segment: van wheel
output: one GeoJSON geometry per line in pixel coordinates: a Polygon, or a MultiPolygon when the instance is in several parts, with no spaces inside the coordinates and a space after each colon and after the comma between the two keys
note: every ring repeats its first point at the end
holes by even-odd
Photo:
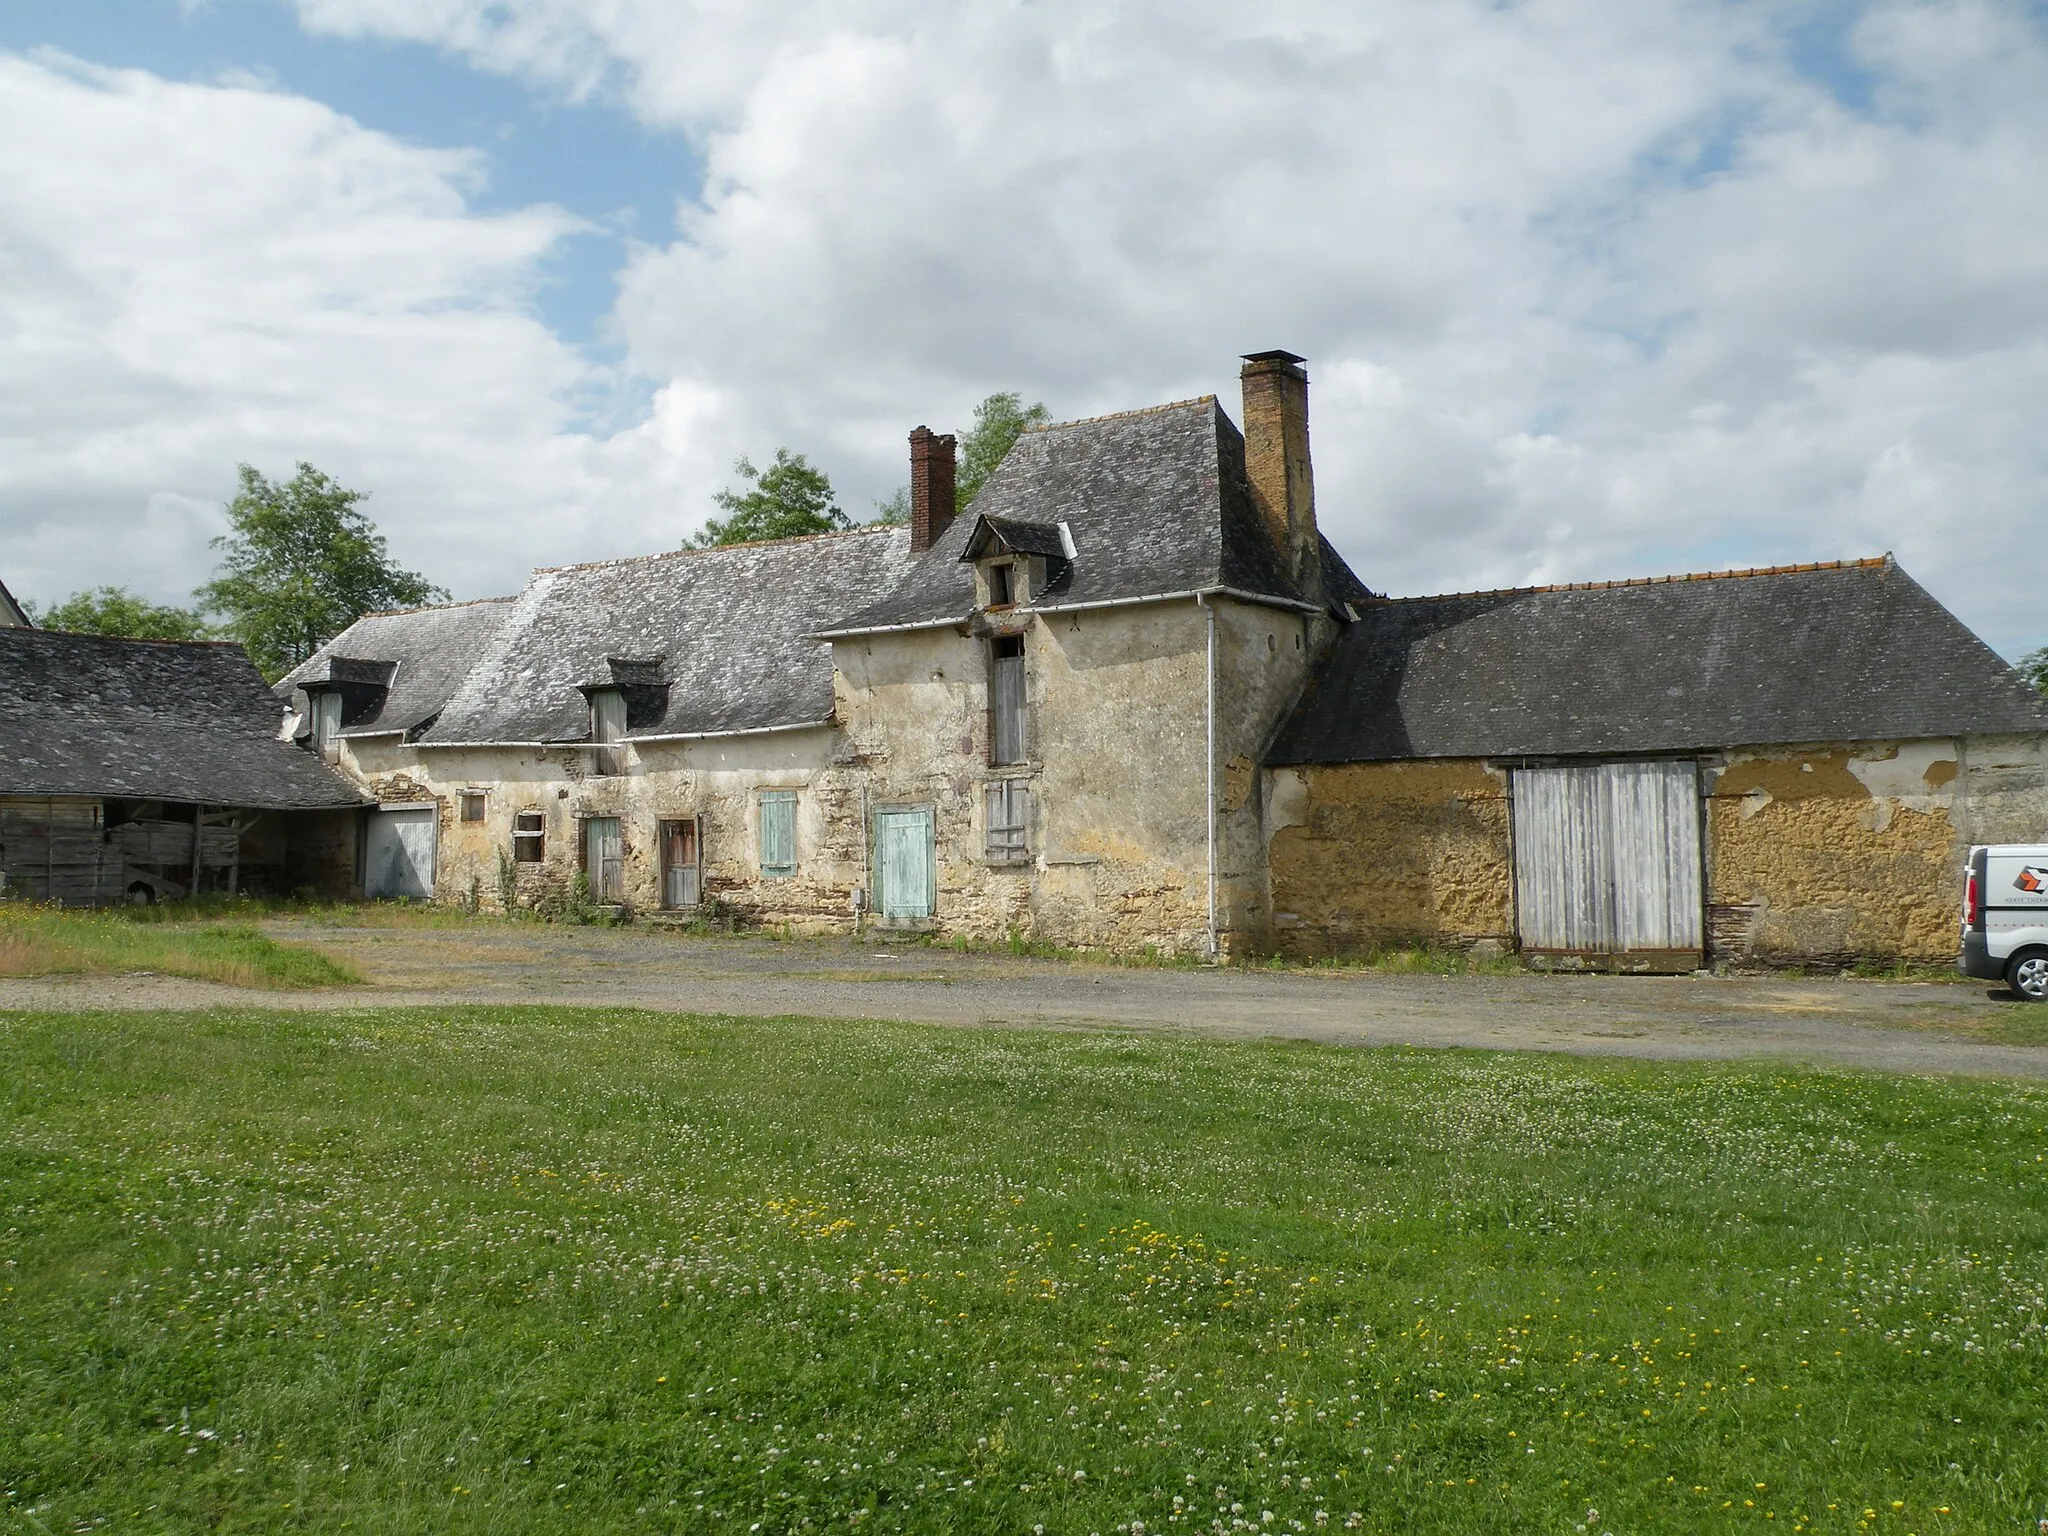
{"type": "Polygon", "coordinates": [[[2023,1000],[2034,1002],[2048,1001],[2048,950],[2032,949],[2015,954],[2007,965],[2006,978],[2010,989],[2023,1000]]]}

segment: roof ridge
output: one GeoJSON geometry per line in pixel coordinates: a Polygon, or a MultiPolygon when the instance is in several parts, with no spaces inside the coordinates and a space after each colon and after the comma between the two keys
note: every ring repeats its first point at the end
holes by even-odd
{"type": "Polygon", "coordinates": [[[242,643],[232,639],[182,639],[163,637],[142,637],[118,636],[33,626],[11,626],[0,626],[0,635],[13,634],[60,638],[69,641],[95,641],[129,645],[153,645],[242,650],[242,643]]]}
{"type": "Polygon", "coordinates": [[[407,609],[389,610],[371,610],[359,615],[358,620],[366,618],[404,616],[417,613],[447,611],[469,607],[497,603],[511,603],[517,601],[517,594],[504,595],[439,604],[429,604],[407,609]]]}
{"type": "Polygon", "coordinates": [[[1041,433],[1154,414],[1195,406],[1217,404],[1218,397],[1212,393],[1191,398],[1060,422],[1051,422],[1024,427],[1024,433],[1041,433]]]}
{"type": "Polygon", "coordinates": [[[533,568],[534,575],[601,569],[681,557],[714,555],[741,549],[753,549],[804,544],[875,533],[906,530],[908,525],[897,523],[868,523],[819,533],[704,547],[686,547],[612,559],[533,568]]]}
{"type": "Polygon", "coordinates": [[[1892,568],[1896,563],[1890,552],[1881,556],[1847,560],[1837,560],[1607,580],[1465,591],[1400,597],[1374,596],[1366,601],[1388,604],[1433,602],[1467,598],[1502,597],[1572,591],[1602,590],[1807,573],[1817,571],[1892,568]]]}

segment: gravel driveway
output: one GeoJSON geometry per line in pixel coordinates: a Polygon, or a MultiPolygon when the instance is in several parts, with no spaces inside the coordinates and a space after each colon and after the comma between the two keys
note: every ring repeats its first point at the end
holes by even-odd
{"type": "Polygon", "coordinates": [[[279,921],[264,925],[277,939],[310,944],[358,967],[371,986],[296,993],[247,991],[159,976],[0,980],[0,1009],[281,1007],[286,1008],[535,1003],[763,1015],[798,1014],[1022,1027],[1132,1028],[1236,1038],[1285,1038],[1344,1044],[1413,1044],[1677,1059],[1768,1057],[1916,1072],[2048,1076],[2048,1047],[2001,1042],[2048,1036],[2048,1011],[2012,1002],[1984,983],[1714,978],[1507,976],[1398,976],[1340,972],[1126,968],[1092,961],[1044,960],[916,946],[488,923],[459,928],[333,927],[279,921]]]}

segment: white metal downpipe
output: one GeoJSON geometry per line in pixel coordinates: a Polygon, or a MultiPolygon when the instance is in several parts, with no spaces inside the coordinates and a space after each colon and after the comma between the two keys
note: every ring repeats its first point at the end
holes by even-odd
{"type": "Polygon", "coordinates": [[[1218,958],[1216,801],[1216,625],[1214,603],[1198,592],[1196,599],[1207,615],[1206,658],[1206,819],[1207,849],[1207,941],[1208,957],[1212,962],[1218,958]]]}

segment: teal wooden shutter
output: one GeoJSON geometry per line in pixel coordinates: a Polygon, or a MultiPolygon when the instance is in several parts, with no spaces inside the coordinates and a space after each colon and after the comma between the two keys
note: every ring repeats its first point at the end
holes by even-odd
{"type": "Polygon", "coordinates": [[[762,876],[770,878],[792,878],[797,872],[795,828],[796,792],[791,790],[765,790],[760,793],[760,850],[762,876]]]}

